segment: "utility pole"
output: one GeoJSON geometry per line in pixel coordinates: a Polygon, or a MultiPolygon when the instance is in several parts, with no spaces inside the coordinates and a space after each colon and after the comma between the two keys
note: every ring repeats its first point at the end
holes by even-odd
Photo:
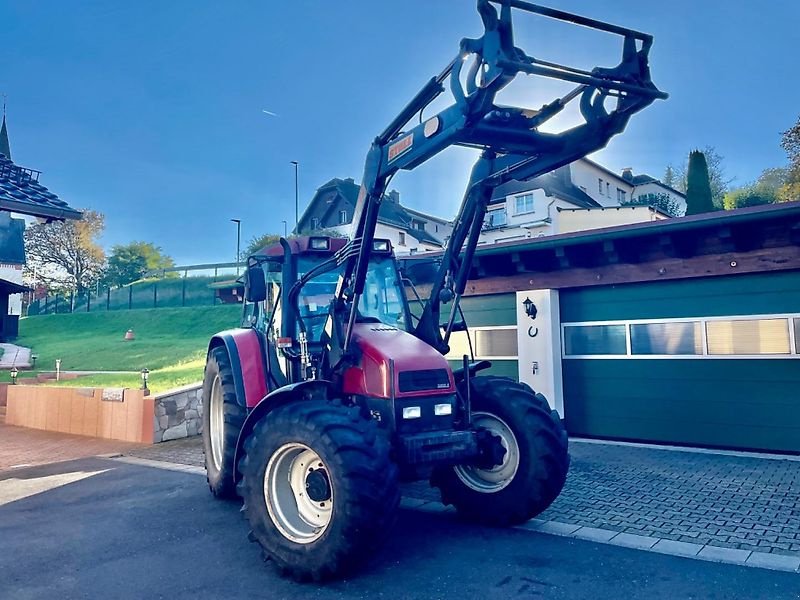
{"type": "Polygon", "coordinates": [[[230,219],[230,221],[236,223],[237,227],[237,232],[236,255],[236,272],[237,278],[239,275],[240,250],[240,242],[241,220],[239,219],[230,219]]]}
{"type": "Polygon", "coordinates": [[[287,236],[287,222],[286,220],[282,220],[282,221],[284,228],[284,238],[288,237],[287,236]]]}
{"type": "Polygon", "coordinates": [[[299,220],[299,197],[298,174],[298,169],[299,165],[298,161],[289,161],[294,165],[295,179],[295,234],[300,233],[298,232],[299,220]]]}

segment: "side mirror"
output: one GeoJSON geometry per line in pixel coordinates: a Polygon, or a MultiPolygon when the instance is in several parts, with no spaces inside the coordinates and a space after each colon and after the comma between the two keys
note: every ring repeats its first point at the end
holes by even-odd
{"type": "Polygon", "coordinates": [[[267,296],[266,284],[264,271],[260,265],[248,267],[245,286],[246,292],[246,300],[249,302],[260,302],[266,300],[267,296]]]}

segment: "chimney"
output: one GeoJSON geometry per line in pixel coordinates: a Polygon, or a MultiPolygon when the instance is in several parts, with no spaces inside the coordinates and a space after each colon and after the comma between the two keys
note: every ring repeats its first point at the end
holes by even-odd
{"type": "Polygon", "coordinates": [[[391,202],[398,203],[399,205],[400,200],[400,196],[399,192],[395,190],[392,190],[387,193],[386,198],[387,200],[391,202]]]}
{"type": "Polygon", "coordinates": [[[623,179],[629,182],[632,182],[633,177],[632,168],[624,168],[622,171],[622,175],[621,175],[623,179]]]}

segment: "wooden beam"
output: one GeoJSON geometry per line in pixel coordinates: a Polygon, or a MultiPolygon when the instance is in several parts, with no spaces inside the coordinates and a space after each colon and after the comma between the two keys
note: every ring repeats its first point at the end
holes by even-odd
{"type": "Polygon", "coordinates": [[[788,270],[800,270],[800,246],[787,246],[778,248],[763,248],[747,252],[692,257],[687,259],[671,258],[645,263],[633,264],[622,263],[594,268],[573,268],[569,270],[520,274],[508,277],[493,277],[468,281],[465,295],[485,295],[532,289],[554,289],[645,282],[663,280],[689,279],[699,277],[720,276],[788,270]]]}

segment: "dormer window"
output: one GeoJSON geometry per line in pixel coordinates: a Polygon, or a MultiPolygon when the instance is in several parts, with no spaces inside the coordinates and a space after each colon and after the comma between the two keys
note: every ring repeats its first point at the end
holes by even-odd
{"type": "Polygon", "coordinates": [[[320,228],[320,219],[315,217],[311,219],[311,229],[312,231],[319,230],[320,228]]]}
{"type": "Polygon", "coordinates": [[[532,193],[528,193],[515,197],[515,214],[520,214],[529,213],[534,211],[534,197],[532,193]]]}
{"type": "Polygon", "coordinates": [[[339,225],[343,225],[348,223],[347,212],[346,210],[340,210],[339,213],[339,225]]]}

